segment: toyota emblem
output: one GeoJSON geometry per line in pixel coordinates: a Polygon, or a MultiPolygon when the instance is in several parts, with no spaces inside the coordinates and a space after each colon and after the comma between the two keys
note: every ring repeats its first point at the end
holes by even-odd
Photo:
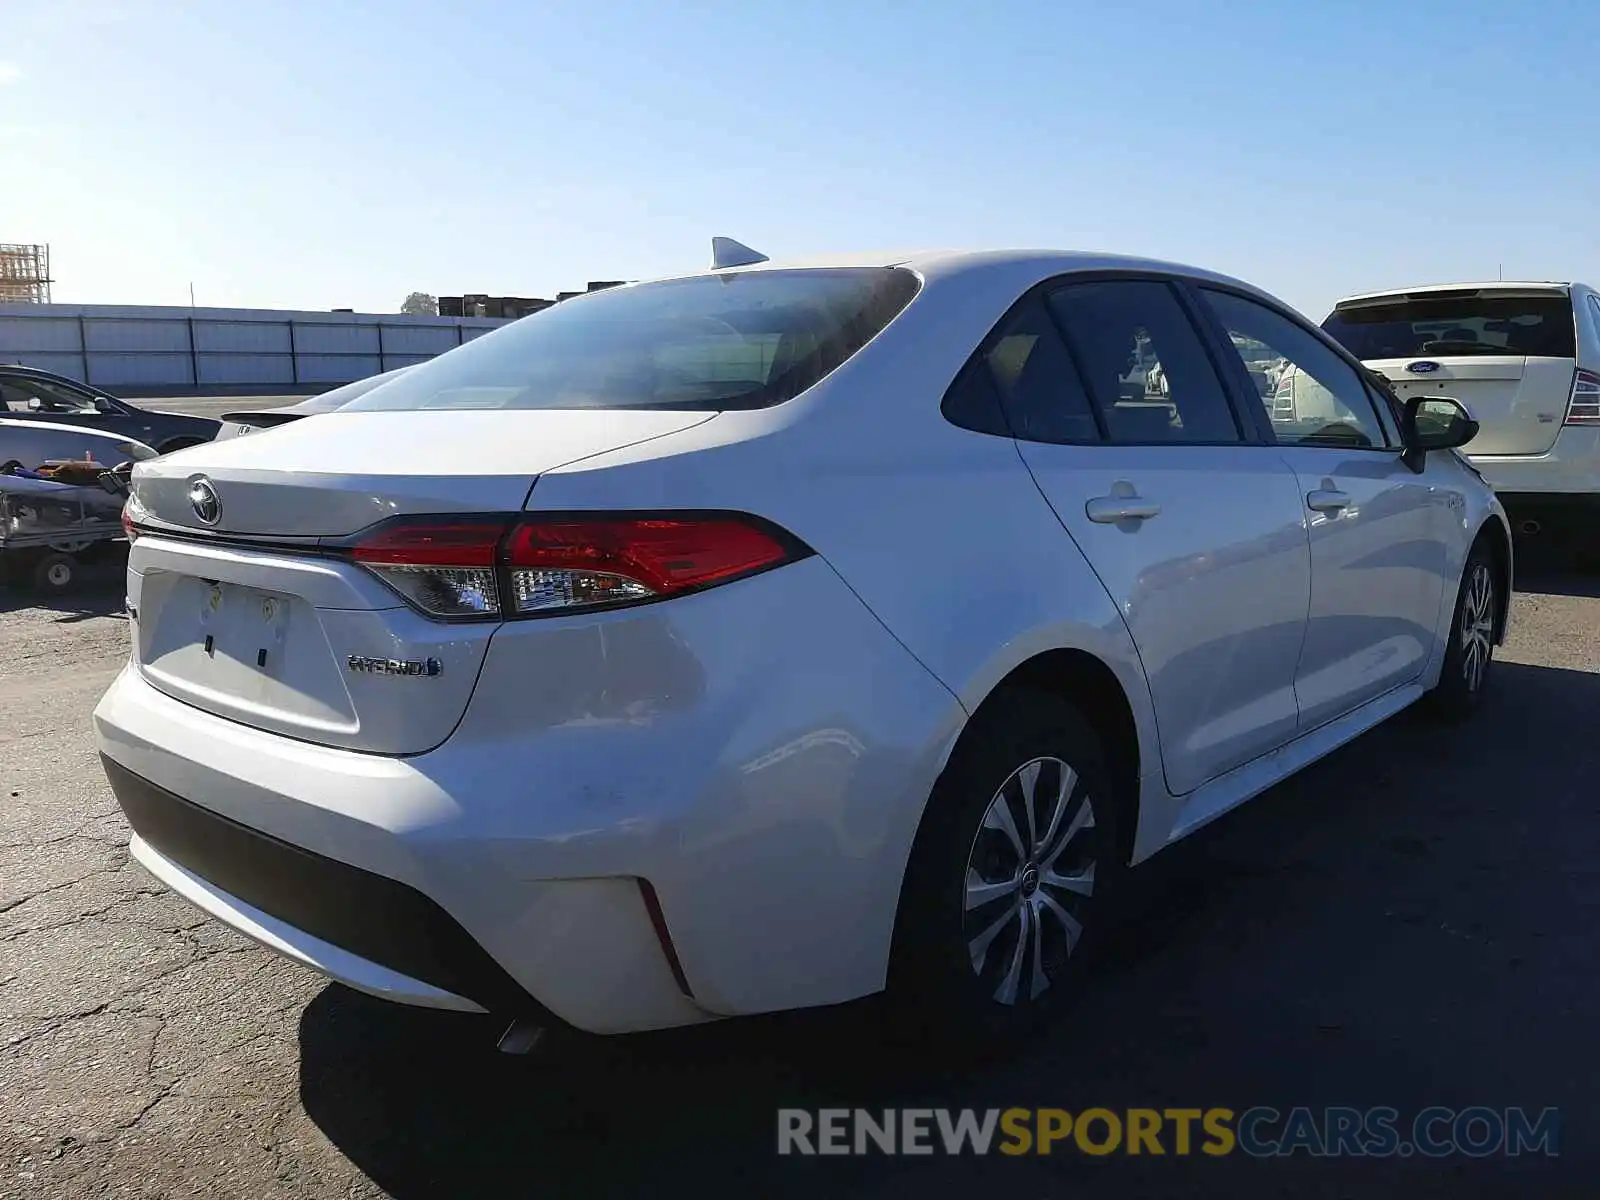
{"type": "Polygon", "coordinates": [[[207,525],[215,525],[220,518],[221,512],[220,500],[212,483],[203,476],[191,481],[188,492],[188,499],[198,520],[207,525]]]}

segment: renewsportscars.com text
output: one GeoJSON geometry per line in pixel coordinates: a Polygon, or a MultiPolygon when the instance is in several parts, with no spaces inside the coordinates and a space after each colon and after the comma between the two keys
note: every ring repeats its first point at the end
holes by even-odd
{"type": "Polygon", "coordinates": [[[1297,1107],[1286,1110],[1259,1106],[1239,1111],[1227,1108],[1088,1108],[1075,1112],[1060,1108],[956,1109],[779,1109],[777,1147],[779,1155],[1046,1155],[1058,1153],[1149,1155],[1365,1157],[1558,1155],[1559,1111],[1553,1108],[1428,1107],[1406,1118],[1396,1108],[1297,1107]]]}

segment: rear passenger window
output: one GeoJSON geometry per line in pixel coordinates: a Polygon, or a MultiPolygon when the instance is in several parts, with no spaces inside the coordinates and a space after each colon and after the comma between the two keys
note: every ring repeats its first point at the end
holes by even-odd
{"type": "Polygon", "coordinates": [[[956,426],[977,432],[1010,437],[1011,431],[1001,410],[998,396],[987,365],[981,359],[975,358],[968,362],[947,391],[941,406],[943,416],[956,426]]]}
{"type": "Polygon", "coordinates": [[[983,358],[1015,438],[1055,443],[1096,442],[1102,439],[1073,363],[1049,314],[1035,297],[1012,311],[983,358]]]}
{"type": "Polygon", "coordinates": [[[1090,393],[1101,414],[1110,441],[1120,443],[1235,443],[1242,439],[1231,405],[1195,329],[1169,286],[1161,282],[1129,280],[1067,285],[1052,294],[1048,301],[1062,325],[1090,393]]]}

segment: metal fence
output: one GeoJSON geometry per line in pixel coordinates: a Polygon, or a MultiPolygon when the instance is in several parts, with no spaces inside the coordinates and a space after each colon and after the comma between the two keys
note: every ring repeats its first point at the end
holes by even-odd
{"type": "Polygon", "coordinates": [[[108,390],[185,392],[263,390],[314,392],[425,360],[506,323],[504,319],[203,308],[32,304],[0,306],[0,363],[22,363],[77,378],[108,390]]]}

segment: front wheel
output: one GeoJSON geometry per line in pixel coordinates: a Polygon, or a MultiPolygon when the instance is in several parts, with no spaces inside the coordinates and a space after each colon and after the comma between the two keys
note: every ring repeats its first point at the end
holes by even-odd
{"type": "Polygon", "coordinates": [[[1002,1041],[1036,1027],[1074,992],[1105,890],[1122,868],[1119,808],[1096,731],[1073,706],[1050,694],[1022,691],[998,698],[965,734],[934,791],[908,865],[897,921],[889,991],[893,1010],[914,1033],[978,1045],[1002,1041]]]}
{"type": "Polygon", "coordinates": [[[1501,597],[1494,558],[1486,545],[1480,541],[1472,548],[1463,572],[1440,680],[1428,699],[1435,712],[1446,719],[1460,720],[1474,712],[1481,703],[1489,680],[1496,631],[1506,598],[1501,597]]]}

